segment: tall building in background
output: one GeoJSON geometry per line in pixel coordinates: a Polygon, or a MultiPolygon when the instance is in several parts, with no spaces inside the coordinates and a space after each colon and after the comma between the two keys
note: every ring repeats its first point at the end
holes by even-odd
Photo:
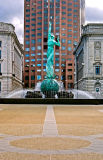
{"type": "Polygon", "coordinates": [[[46,74],[47,52],[47,45],[48,31],[49,21],[53,22],[52,23],[52,31],[55,35],[55,39],[57,39],[58,35],[60,37],[61,47],[55,47],[54,51],[54,68],[56,76],[56,79],[63,82],[64,86],[66,89],[71,88],[73,88],[74,78],[74,58],[73,51],[76,46],[78,42],[80,37],[80,33],[81,23],[84,23],[83,18],[84,17],[79,14],[83,14],[84,0],[30,0],[25,0],[24,7],[25,8],[24,13],[24,45],[25,49],[24,66],[24,86],[30,88],[35,87],[36,83],[44,79],[46,74]]]}

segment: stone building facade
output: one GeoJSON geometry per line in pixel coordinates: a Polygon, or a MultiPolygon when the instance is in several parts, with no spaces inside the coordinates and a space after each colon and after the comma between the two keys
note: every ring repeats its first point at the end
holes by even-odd
{"type": "Polygon", "coordinates": [[[87,25],[83,27],[83,30],[81,38],[79,43],[75,51],[74,50],[75,60],[75,88],[80,90],[87,91],[94,95],[97,98],[102,98],[103,96],[103,24],[87,24],[87,25]]]}
{"type": "Polygon", "coordinates": [[[22,88],[22,81],[23,61],[23,49],[20,43],[19,42],[17,37],[15,33],[15,29],[13,25],[5,23],[0,22],[0,97],[4,97],[8,95],[11,91],[22,88]]]}

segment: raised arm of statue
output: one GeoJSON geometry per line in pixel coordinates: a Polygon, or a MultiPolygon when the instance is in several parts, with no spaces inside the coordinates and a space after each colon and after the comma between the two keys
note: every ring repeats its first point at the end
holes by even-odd
{"type": "Polygon", "coordinates": [[[51,37],[51,22],[49,22],[49,26],[48,35],[48,41],[51,37]]]}
{"type": "Polygon", "coordinates": [[[57,43],[55,40],[55,45],[59,46],[60,48],[60,44],[59,37],[57,39],[57,43]]]}

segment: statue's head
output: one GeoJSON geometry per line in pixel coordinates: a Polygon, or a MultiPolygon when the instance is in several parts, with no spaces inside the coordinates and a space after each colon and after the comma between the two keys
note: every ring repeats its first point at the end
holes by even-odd
{"type": "Polygon", "coordinates": [[[54,39],[55,37],[52,33],[51,35],[51,39],[54,39]]]}

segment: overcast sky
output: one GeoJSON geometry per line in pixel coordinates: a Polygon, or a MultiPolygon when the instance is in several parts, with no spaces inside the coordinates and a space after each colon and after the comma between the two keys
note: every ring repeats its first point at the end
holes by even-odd
{"type": "MultiPolygon", "coordinates": [[[[15,27],[16,32],[19,39],[22,44],[23,42],[23,30],[24,12],[23,10],[24,6],[24,0],[3,0],[5,1],[0,0],[0,21],[3,22],[12,23],[15,27]]],[[[103,0],[85,0],[86,2],[86,23],[91,22],[96,22],[103,23],[103,0]]]]}

